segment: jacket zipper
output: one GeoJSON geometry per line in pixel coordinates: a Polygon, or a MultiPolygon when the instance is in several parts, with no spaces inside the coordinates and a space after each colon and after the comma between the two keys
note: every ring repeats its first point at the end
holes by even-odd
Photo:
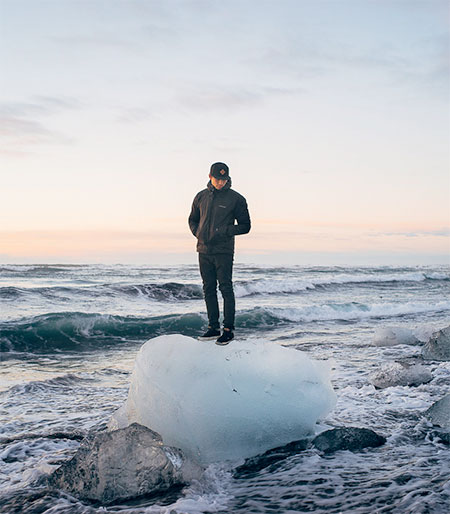
{"type": "Polygon", "coordinates": [[[207,228],[206,233],[208,236],[208,240],[206,244],[208,244],[211,239],[210,229],[211,225],[211,214],[214,197],[214,192],[210,190],[210,200],[207,211],[207,217],[206,215],[207,221],[207,228]]]}

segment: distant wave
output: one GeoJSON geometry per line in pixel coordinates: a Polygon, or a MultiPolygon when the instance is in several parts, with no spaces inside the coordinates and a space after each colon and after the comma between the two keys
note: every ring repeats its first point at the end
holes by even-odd
{"type": "Polygon", "coordinates": [[[431,273],[415,272],[407,272],[409,273],[389,274],[341,274],[329,277],[319,278],[315,278],[310,280],[294,279],[260,279],[247,282],[243,281],[235,283],[235,290],[236,296],[241,297],[258,294],[295,293],[319,287],[324,287],[337,285],[356,284],[360,285],[367,284],[377,284],[399,282],[399,283],[412,282],[423,282],[427,280],[433,280],[450,281],[450,275],[443,273],[435,272],[431,273]]]}
{"type": "MultiPolygon", "coordinates": [[[[138,297],[152,299],[158,301],[195,300],[203,298],[202,289],[198,284],[168,282],[164,283],[124,284],[106,284],[83,286],[66,286],[17,287],[9,286],[0,288],[0,299],[14,299],[33,295],[45,298],[71,298],[75,297],[94,298],[105,296],[126,297],[138,297]]],[[[293,294],[318,288],[332,287],[342,285],[368,285],[372,284],[379,285],[386,283],[397,283],[435,281],[450,281],[450,275],[438,272],[427,273],[421,272],[407,272],[409,273],[351,274],[340,274],[324,277],[318,277],[308,280],[296,278],[264,278],[245,281],[235,281],[234,288],[237,297],[271,294],[293,294]]]]}
{"type": "Polygon", "coordinates": [[[45,380],[33,381],[23,384],[16,385],[10,388],[7,392],[16,394],[25,393],[45,392],[54,389],[58,390],[62,388],[68,388],[79,385],[80,383],[91,382],[95,379],[82,377],[74,374],[66,374],[61,376],[55,377],[45,380]]]}
{"type": "Polygon", "coordinates": [[[382,303],[366,304],[355,302],[335,304],[317,305],[311,305],[294,308],[271,308],[265,309],[273,316],[280,320],[292,322],[333,321],[333,320],[340,321],[361,320],[371,318],[385,318],[398,317],[416,314],[450,311],[450,301],[442,301],[433,304],[425,302],[389,303],[382,303]]]}
{"type": "Polygon", "coordinates": [[[0,298],[13,299],[33,295],[47,298],[62,297],[87,297],[118,296],[122,295],[129,296],[144,297],[161,301],[196,299],[202,299],[202,290],[200,286],[196,284],[184,284],[173,282],[160,284],[156,283],[142,284],[107,284],[83,287],[59,286],[34,287],[30,288],[16,287],[0,287],[0,298]]]}
{"type": "Polygon", "coordinates": [[[0,274],[28,275],[29,274],[48,274],[64,272],[75,268],[76,269],[82,268],[87,266],[82,265],[72,264],[57,264],[53,265],[49,264],[37,265],[30,265],[12,264],[10,265],[6,265],[0,266],[0,274]]]}
{"type": "MultiPolygon", "coordinates": [[[[196,337],[206,325],[206,315],[193,313],[148,317],[139,317],[84,313],[80,312],[61,312],[42,315],[31,318],[0,323],[0,351],[7,352],[47,353],[55,351],[78,351],[102,349],[124,343],[142,341],[162,334],[179,333],[196,337]]],[[[450,301],[442,301],[433,304],[424,302],[384,303],[365,304],[354,302],[336,304],[332,303],[285,308],[259,307],[239,312],[236,317],[237,328],[252,330],[296,323],[322,321],[356,321],[371,318],[389,318],[417,314],[450,311],[450,301]]]]}
{"type": "Polygon", "coordinates": [[[0,299],[11,299],[27,297],[34,295],[39,297],[48,298],[53,298],[57,296],[69,296],[82,290],[82,288],[63,286],[34,287],[22,287],[9,286],[5,287],[0,287],[0,299]]]}
{"type": "Polygon", "coordinates": [[[202,298],[202,291],[200,286],[195,284],[184,284],[173,282],[161,284],[154,283],[139,285],[124,285],[110,286],[111,290],[124,294],[136,296],[144,296],[160,300],[185,299],[198,299],[202,298]]]}

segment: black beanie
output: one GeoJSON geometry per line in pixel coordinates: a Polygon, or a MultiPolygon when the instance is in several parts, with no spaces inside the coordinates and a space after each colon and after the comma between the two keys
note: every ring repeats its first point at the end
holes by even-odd
{"type": "Polygon", "coordinates": [[[210,171],[211,175],[216,178],[219,179],[228,179],[229,177],[229,169],[228,167],[225,163],[217,162],[213,164],[212,165],[210,171]]]}

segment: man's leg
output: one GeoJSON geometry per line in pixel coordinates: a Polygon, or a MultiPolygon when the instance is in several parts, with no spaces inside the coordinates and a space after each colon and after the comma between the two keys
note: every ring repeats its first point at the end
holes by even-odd
{"type": "Polygon", "coordinates": [[[201,277],[202,276],[204,297],[206,305],[209,323],[209,327],[212,329],[218,330],[220,326],[219,323],[219,309],[217,295],[217,275],[214,260],[211,256],[205,254],[199,253],[199,265],[201,277]]]}
{"type": "Polygon", "coordinates": [[[222,294],[224,302],[224,328],[227,329],[234,330],[235,314],[235,298],[233,289],[232,276],[234,254],[215,254],[216,262],[217,277],[219,284],[219,288],[222,294]]]}

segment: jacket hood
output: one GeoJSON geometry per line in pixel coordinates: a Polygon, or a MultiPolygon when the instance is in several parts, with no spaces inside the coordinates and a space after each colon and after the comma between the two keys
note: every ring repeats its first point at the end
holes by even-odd
{"type": "Polygon", "coordinates": [[[218,190],[213,186],[211,180],[208,182],[207,187],[208,190],[213,192],[216,191],[218,192],[223,191],[230,189],[232,184],[231,177],[229,177],[226,183],[223,187],[222,189],[218,190]]]}

